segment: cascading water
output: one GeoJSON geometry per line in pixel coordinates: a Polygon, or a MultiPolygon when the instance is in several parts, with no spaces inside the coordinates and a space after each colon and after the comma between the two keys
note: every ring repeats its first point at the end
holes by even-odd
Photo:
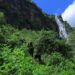
{"type": "Polygon", "coordinates": [[[55,16],[55,19],[57,24],[59,28],[59,36],[63,39],[67,41],[68,41],[68,35],[65,28],[64,24],[62,23],[58,17],[59,16],[55,16]]]}

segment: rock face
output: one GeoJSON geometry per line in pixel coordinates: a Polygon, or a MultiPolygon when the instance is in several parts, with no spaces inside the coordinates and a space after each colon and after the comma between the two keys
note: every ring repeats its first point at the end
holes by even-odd
{"type": "Polygon", "coordinates": [[[71,32],[73,29],[68,23],[67,21],[63,21],[62,17],[60,15],[59,17],[60,21],[63,23],[66,29],[67,33],[71,32]]]}
{"type": "Polygon", "coordinates": [[[41,29],[50,29],[56,31],[58,31],[58,27],[55,21],[54,16],[48,16],[47,14],[43,13],[41,9],[37,7],[34,3],[31,2],[31,0],[0,0],[0,11],[3,11],[5,15],[5,17],[8,23],[12,24],[13,25],[17,26],[21,28],[24,27],[28,29],[40,30],[41,29]]]}

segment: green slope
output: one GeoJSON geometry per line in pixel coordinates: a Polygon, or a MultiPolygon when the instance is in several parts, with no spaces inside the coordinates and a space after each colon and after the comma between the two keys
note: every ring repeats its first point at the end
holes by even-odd
{"type": "MultiPolygon", "coordinates": [[[[19,29],[10,25],[5,22],[5,18],[3,18],[3,14],[0,14],[0,75],[75,75],[75,55],[71,54],[70,51],[72,51],[72,47],[69,46],[71,45],[66,44],[65,41],[58,38],[58,34],[53,31],[41,30],[36,31],[28,29],[24,29],[26,28],[19,29]]],[[[72,35],[73,37],[75,32],[72,32],[72,35]]],[[[73,38],[74,40],[74,37],[73,38]]]]}

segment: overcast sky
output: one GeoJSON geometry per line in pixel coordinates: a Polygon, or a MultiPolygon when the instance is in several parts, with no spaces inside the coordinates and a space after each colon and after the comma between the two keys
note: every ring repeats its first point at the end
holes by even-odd
{"type": "Polygon", "coordinates": [[[75,27],[75,0],[33,0],[42,10],[48,14],[56,14],[56,12],[59,16],[61,14],[64,20],[68,21],[68,22],[70,25],[75,27]]]}

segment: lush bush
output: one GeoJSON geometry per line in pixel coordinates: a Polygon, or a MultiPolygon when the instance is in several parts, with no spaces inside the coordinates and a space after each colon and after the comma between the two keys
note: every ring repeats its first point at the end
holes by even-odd
{"type": "Polygon", "coordinates": [[[69,37],[69,43],[74,49],[75,51],[75,28],[74,30],[70,32],[69,37]]]}
{"type": "Polygon", "coordinates": [[[64,40],[62,40],[58,39],[56,34],[54,32],[50,32],[44,31],[43,32],[39,38],[35,41],[35,54],[38,54],[43,55],[45,53],[50,54],[54,52],[58,52],[62,54],[64,57],[68,57],[72,55],[70,55],[71,53],[69,52],[73,50],[72,49],[68,44],[66,44],[64,40]]]}
{"type": "Polygon", "coordinates": [[[45,59],[47,59],[46,63],[47,61],[47,65],[51,66],[52,65],[59,65],[60,64],[65,60],[61,54],[57,52],[52,53],[51,56],[50,54],[48,58],[45,59]]]}
{"type": "Polygon", "coordinates": [[[20,30],[11,26],[12,25],[4,24],[6,25],[2,24],[0,26],[0,75],[70,75],[68,74],[73,75],[75,74],[74,70],[75,72],[75,57],[74,55],[73,59],[69,53],[70,50],[71,52],[71,47],[62,40],[58,39],[58,35],[55,32],[51,31],[47,31],[43,30],[39,31],[35,31],[24,29],[20,30]],[[40,54],[40,58],[42,63],[40,65],[39,62],[35,59],[34,58],[36,54],[40,54]],[[33,46],[34,54],[33,52],[34,56],[34,57],[31,56],[29,52],[30,48],[31,50],[33,46]],[[66,58],[64,57],[69,57],[71,58],[66,58]],[[29,44],[30,44],[30,46],[28,46],[29,44]],[[30,43],[32,43],[32,46],[31,44],[30,43]]]}

